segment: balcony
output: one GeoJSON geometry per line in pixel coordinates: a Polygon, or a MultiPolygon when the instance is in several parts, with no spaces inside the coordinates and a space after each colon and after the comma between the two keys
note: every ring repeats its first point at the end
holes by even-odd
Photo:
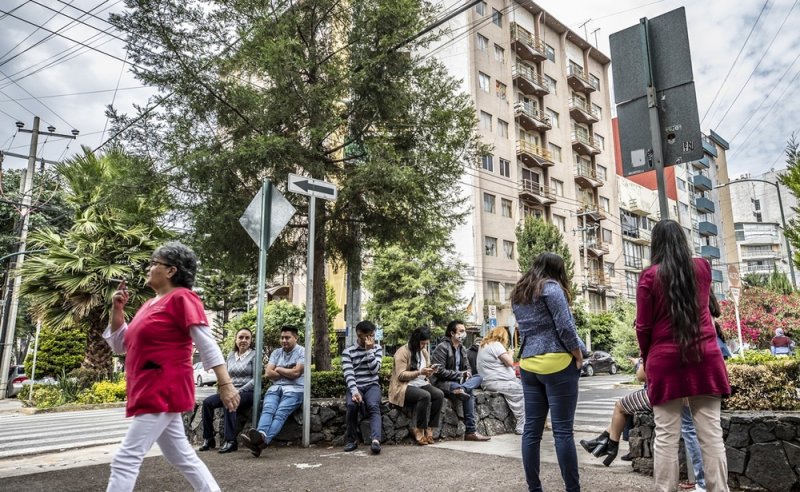
{"type": "Polygon", "coordinates": [[[750,273],[766,275],[772,274],[775,268],[775,265],[748,265],[743,269],[743,273],[748,274],[750,273]]]}
{"type": "Polygon", "coordinates": [[[712,281],[717,282],[723,282],[723,274],[722,270],[712,269],[712,281]]]}
{"type": "Polygon", "coordinates": [[[742,259],[758,260],[759,259],[776,259],[780,258],[780,251],[769,247],[742,247],[740,253],[742,259]]]}
{"type": "Polygon", "coordinates": [[[599,146],[595,141],[593,137],[589,136],[588,131],[579,131],[571,132],[571,141],[573,149],[580,155],[584,155],[591,156],[599,154],[601,150],[599,146]]]}
{"type": "Polygon", "coordinates": [[[695,168],[700,169],[709,169],[710,167],[710,162],[709,157],[705,156],[700,159],[695,161],[692,161],[692,164],[695,168]]]}
{"type": "Polygon", "coordinates": [[[625,208],[634,215],[643,216],[649,215],[649,211],[639,204],[638,199],[630,199],[626,208],[623,204],[622,208],[625,208]]]}
{"type": "Polygon", "coordinates": [[[550,86],[548,81],[541,75],[536,72],[533,68],[522,63],[516,63],[512,68],[512,80],[520,91],[525,94],[539,97],[550,93],[550,86]]]}
{"type": "Polygon", "coordinates": [[[530,142],[522,140],[518,140],[516,146],[516,154],[518,159],[526,166],[535,166],[543,168],[553,166],[554,164],[551,153],[540,146],[530,142]]]}
{"type": "Polygon", "coordinates": [[[629,255],[624,255],[624,268],[627,270],[636,271],[640,271],[644,268],[643,263],[643,258],[629,255]]]}
{"type": "Polygon", "coordinates": [[[596,169],[592,169],[591,164],[578,164],[575,168],[575,172],[574,177],[577,184],[584,188],[588,187],[593,188],[599,187],[603,185],[604,181],[597,177],[596,169]]]}
{"type": "Polygon", "coordinates": [[[587,202],[582,202],[577,211],[577,214],[595,221],[600,221],[606,219],[605,212],[600,209],[597,205],[587,202]]]}
{"type": "Polygon", "coordinates": [[[567,79],[568,85],[574,90],[588,94],[594,92],[599,89],[599,84],[588,77],[585,71],[580,67],[574,64],[570,64],[568,68],[567,79]]]}
{"type": "Polygon", "coordinates": [[[521,198],[530,200],[541,205],[550,205],[556,202],[555,194],[551,188],[547,187],[528,179],[523,179],[520,185],[519,194],[521,198]]]}
{"type": "Polygon", "coordinates": [[[715,208],[714,203],[709,199],[703,196],[695,198],[695,205],[699,213],[715,213],[715,208]]]}
{"type": "Polygon", "coordinates": [[[599,290],[607,290],[611,288],[611,284],[609,279],[604,272],[592,271],[594,272],[590,272],[588,279],[589,288],[599,290]]]}
{"type": "Polygon", "coordinates": [[[718,229],[716,224],[706,221],[700,221],[697,226],[697,230],[700,236],[706,237],[711,236],[718,236],[718,229]]]}
{"type": "Polygon", "coordinates": [[[543,41],[515,23],[511,22],[511,46],[518,58],[535,63],[545,61],[547,57],[545,46],[543,41]]]}
{"type": "Polygon", "coordinates": [[[702,191],[710,191],[713,187],[711,180],[707,177],[700,174],[698,174],[691,177],[691,181],[695,188],[702,191]]]}
{"type": "Polygon", "coordinates": [[[716,147],[713,143],[708,141],[707,139],[703,138],[702,140],[702,144],[704,152],[714,157],[717,157],[718,155],[716,147]]]}
{"type": "Polygon", "coordinates": [[[600,116],[597,111],[590,107],[586,101],[580,98],[574,97],[569,100],[569,106],[570,116],[577,122],[585,124],[593,124],[599,122],[600,116]]]}
{"type": "Polygon", "coordinates": [[[590,237],[585,241],[584,246],[581,250],[586,249],[586,251],[590,253],[596,257],[599,257],[609,253],[610,250],[609,245],[594,237],[590,237]]]}
{"type": "Polygon", "coordinates": [[[651,232],[648,230],[633,226],[622,226],[622,234],[625,239],[636,244],[649,245],[651,241],[651,232]]]}
{"type": "Polygon", "coordinates": [[[545,115],[539,110],[534,108],[532,104],[526,104],[522,102],[516,102],[514,105],[514,109],[515,119],[524,130],[529,132],[536,131],[546,131],[552,129],[551,121],[549,117],[545,115]]]}
{"type": "Polygon", "coordinates": [[[702,245],[700,248],[700,255],[707,259],[720,259],[720,251],[718,247],[707,245],[702,245]]]}

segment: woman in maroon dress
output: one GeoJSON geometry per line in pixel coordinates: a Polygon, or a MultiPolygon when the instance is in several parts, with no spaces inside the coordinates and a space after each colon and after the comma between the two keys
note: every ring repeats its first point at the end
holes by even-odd
{"type": "Polygon", "coordinates": [[[153,254],[148,268],[147,283],[156,293],[155,297],[145,302],[130,322],[125,324],[124,307],[130,297],[124,282],[112,297],[111,322],[104,336],[114,352],[127,354],[125,359],[127,392],[126,416],[134,418],[120,447],[113,457],[107,490],[116,492],[133,490],[144,455],[157,442],[166,459],[181,472],[195,490],[220,491],[219,487],[206,466],[198,457],[185,436],[182,413],[193,409],[195,400],[192,362],[193,344],[197,346],[205,368],[215,370],[220,396],[226,408],[232,411],[239,405],[239,396],[228,374],[223,357],[210,332],[201,300],[192,290],[198,261],[193,252],[180,243],[172,242],[159,247],[153,254]]]}
{"type": "Polygon", "coordinates": [[[674,492],[679,480],[678,449],[681,427],[682,398],[687,398],[693,415],[702,453],[707,491],[727,491],[727,462],[720,421],[721,396],[730,394],[730,387],[722,355],[716,341],[716,333],[709,311],[709,299],[711,284],[711,267],[706,259],[692,257],[686,237],[680,224],[671,220],[662,220],[652,229],[651,266],[641,273],[637,291],[636,332],[646,372],[648,396],[653,407],[656,429],[654,457],[654,475],[657,491],[674,492]]]}

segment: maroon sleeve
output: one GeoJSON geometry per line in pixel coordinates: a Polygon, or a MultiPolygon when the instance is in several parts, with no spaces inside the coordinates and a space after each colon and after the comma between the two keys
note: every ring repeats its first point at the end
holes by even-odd
{"type": "Polygon", "coordinates": [[[170,309],[177,326],[188,333],[191,326],[201,325],[208,326],[208,323],[202,302],[196,293],[188,289],[180,288],[180,292],[176,292],[173,296],[170,303],[170,309]]]}
{"type": "Polygon", "coordinates": [[[642,359],[646,367],[646,362],[652,337],[652,331],[655,323],[654,314],[653,282],[656,277],[654,268],[649,268],[642,272],[637,289],[636,304],[636,333],[642,359]]]}

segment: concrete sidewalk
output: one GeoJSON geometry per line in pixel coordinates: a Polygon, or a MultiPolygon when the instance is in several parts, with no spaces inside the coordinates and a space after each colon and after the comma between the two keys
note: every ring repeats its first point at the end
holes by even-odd
{"type": "MultiPolygon", "coordinates": [[[[214,453],[198,453],[208,466],[224,491],[278,490],[287,491],[335,491],[356,490],[387,491],[410,490],[526,490],[526,484],[519,454],[519,435],[496,436],[488,443],[450,441],[423,447],[412,445],[395,446],[387,445],[379,456],[371,456],[366,445],[351,453],[343,453],[340,448],[320,447],[303,448],[283,447],[268,450],[256,460],[244,449],[229,455],[214,453]]],[[[90,462],[104,464],[71,467],[66,458],[37,469],[50,471],[3,478],[3,490],[49,491],[103,491],[109,475],[110,446],[96,451],[90,462]]],[[[647,491],[652,489],[652,479],[633,473],[628,463],[619,463],[607,468],[579,448],[581,483],[584,490],[595,492],[614,491],[647,491]]],[[[136,490],[149,491],[189,491],[189,484],[161,456],[145,458],[136,490]]],[[[563,484],[553,450],[551,434],[546,433],[542,446],[542,460],[541,475],[545,490],[563,490],[563,484]]],[[[0,467],[0,475],[9,470],[0,467]]],[[[41,455],[40,460],[52,455],[41,455]]]]}
{"type": "Polygon", "coordinates": [[[15,397],[0,400],[0,413],[8,413],[19,412],[23,407],[23,403],[15,397]]]}

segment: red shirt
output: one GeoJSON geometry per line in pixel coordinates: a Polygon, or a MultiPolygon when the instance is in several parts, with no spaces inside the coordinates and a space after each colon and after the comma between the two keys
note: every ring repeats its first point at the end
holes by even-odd
{"type": "Polygon", "coordinates": [[[681,348],[673,338],[671,319],[662,284],[657,277],[658,265],[652,266],[642,272],[637,289],[637,307],[636,328],[639,345],[645,365],[648,395],[652,405],[658,405],[677,398],[699,395],[729,395],[730,391],[726,367],[716,340],[716,331],[708,308],[711,283],[711,265],[704,259],[695,257],[694,262],[697,286],[702,355],[701,362],[695,362],[691,359],[687,362],[681,361],[681,348]]]}
{"type": "Polygon", "coordinates": [[[775,336],[771,341],[771,346],[778,347],[790,347],[792,343],[791,339],[784,335],[779,336],[775,336]]]}
{"type": "Polygon", "coordinates": [[[192,410],[195,402],[193,378],[191,326],[208,325],[202,302],[196,294],[189,289],[178,287],[159,299],[151,299],[142,306],[130,322],[124,335],[127,352],[125,361],[127,385],[127,396],[126,413],[128,417],[147,413],[180,412],[192,410]]]}

